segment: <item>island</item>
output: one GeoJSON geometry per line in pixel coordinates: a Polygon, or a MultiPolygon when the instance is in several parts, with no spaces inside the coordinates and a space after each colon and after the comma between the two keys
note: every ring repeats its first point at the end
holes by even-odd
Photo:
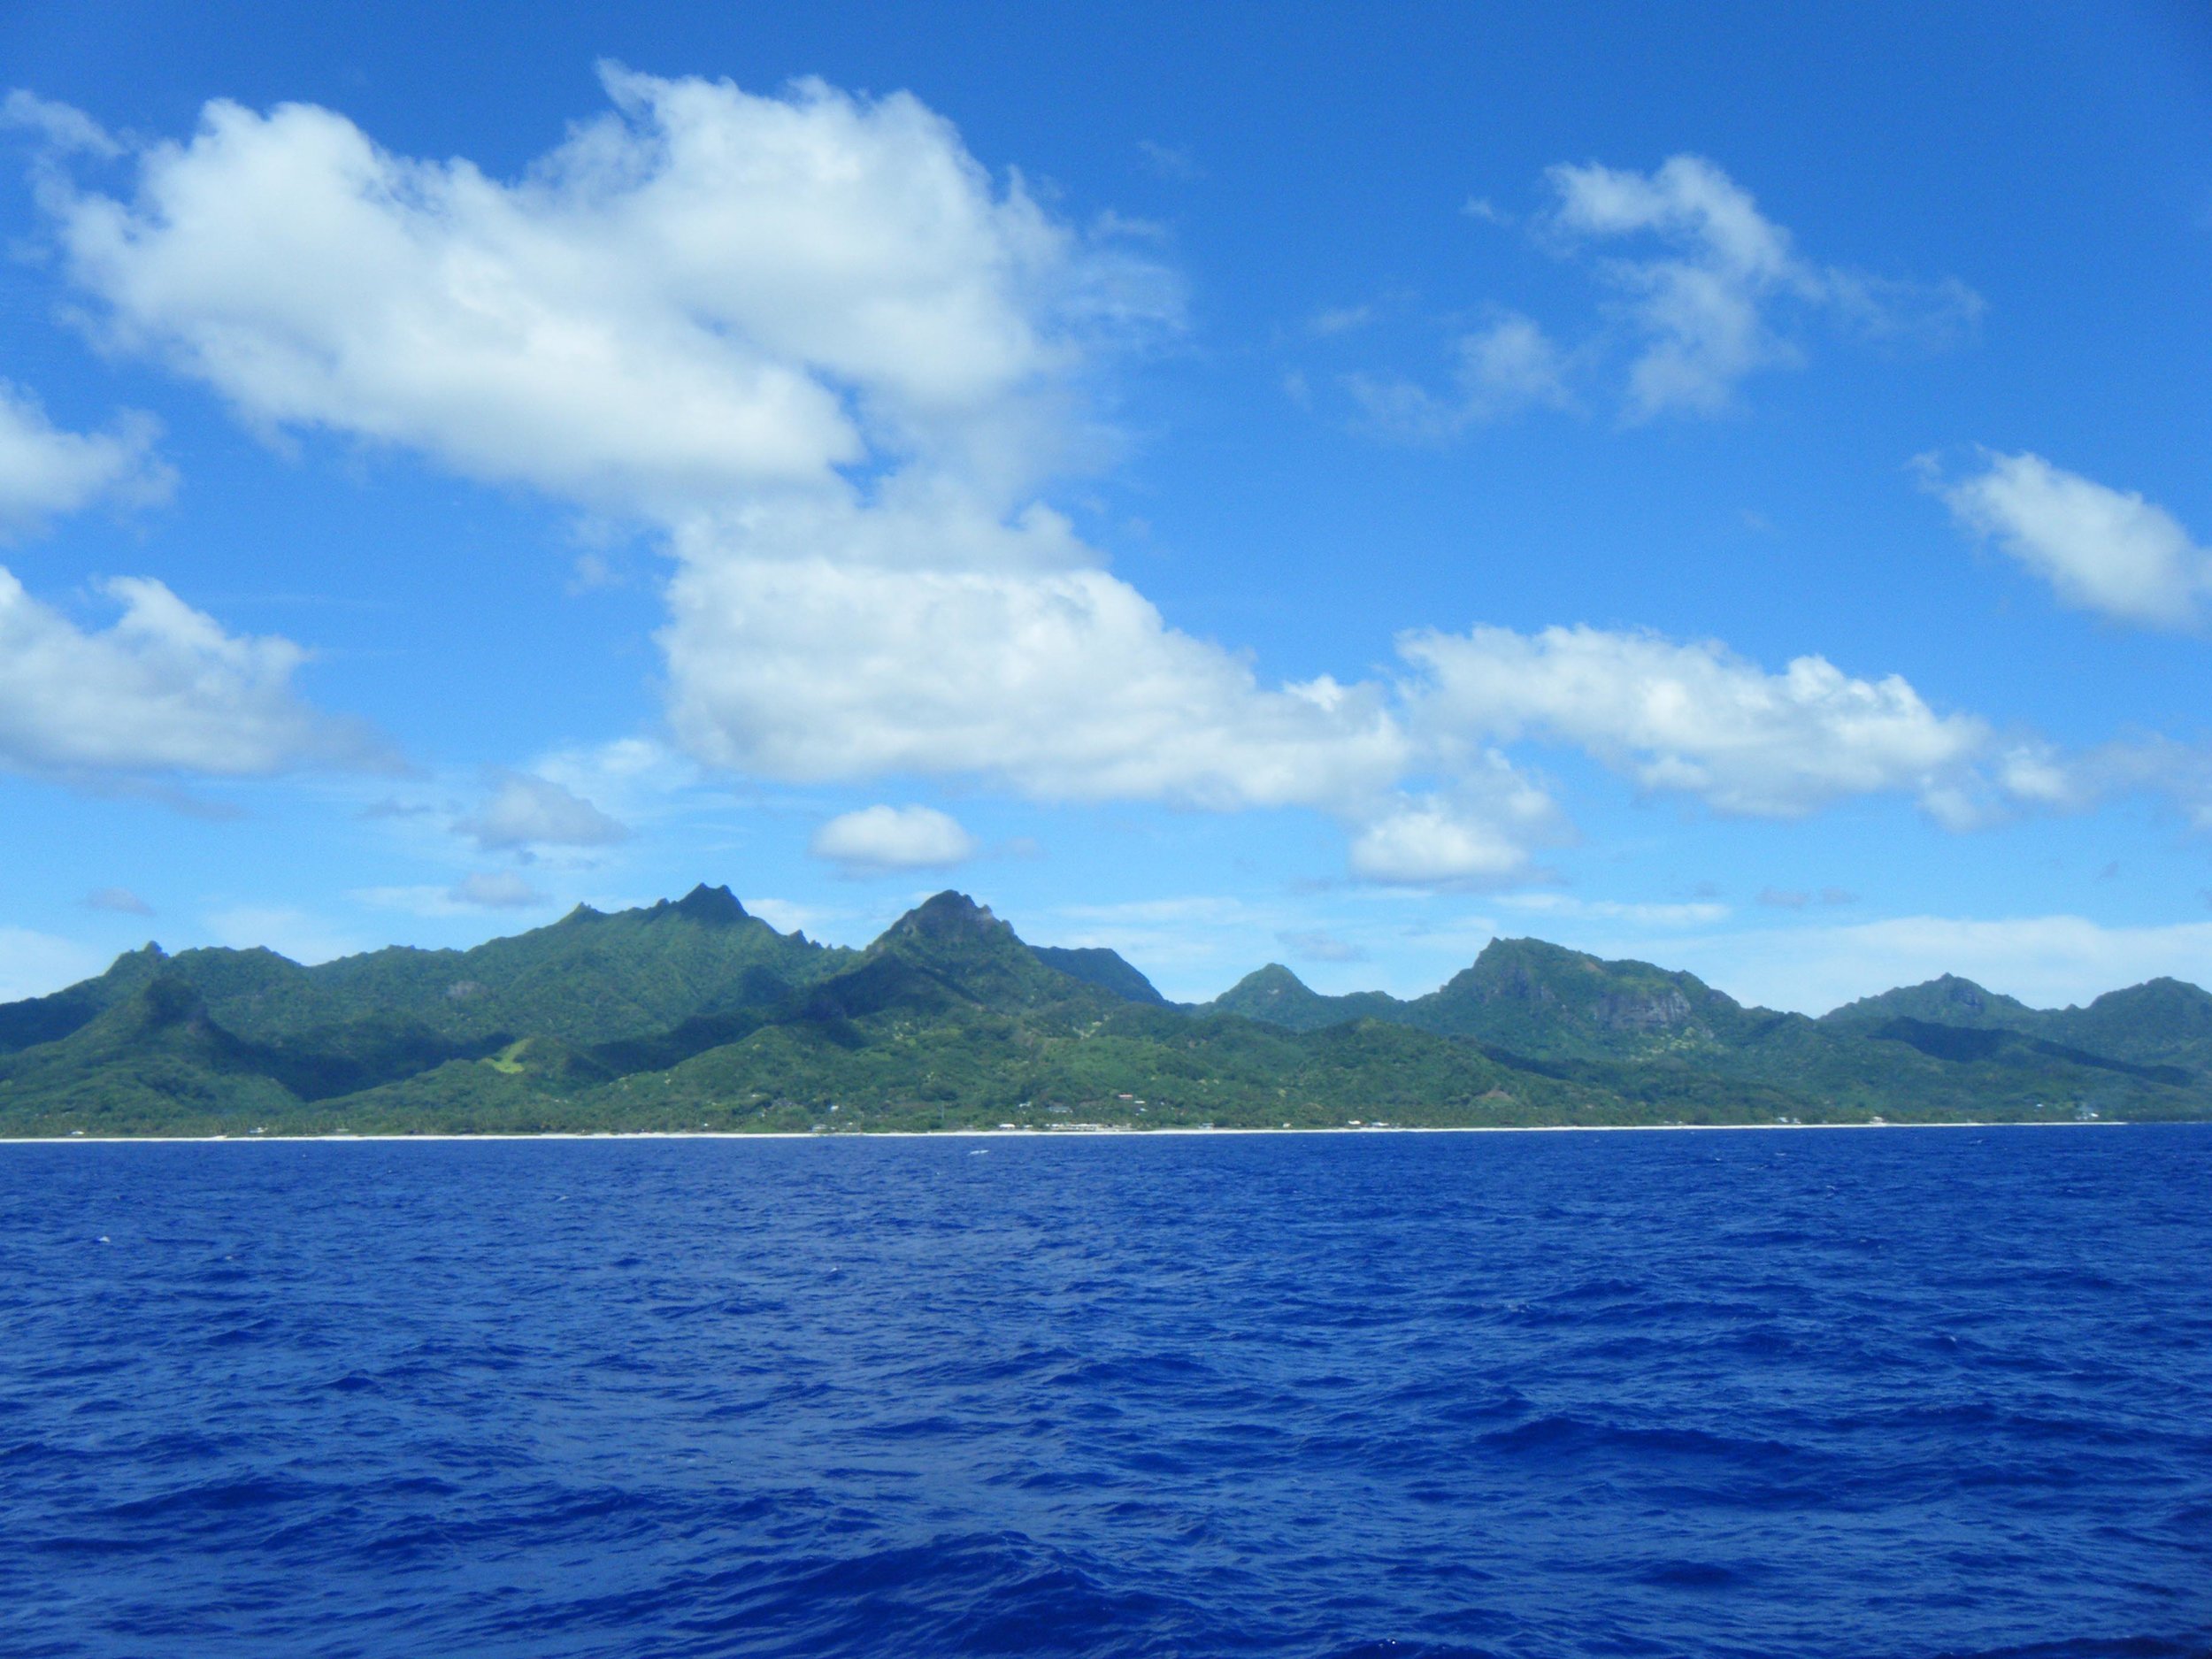
{"type": "Polygon", "coordinates": [[[1493,941],[1470,966],[1427,996],[1322,995],[1279,964],[1263,967],[1209,1003],[1173,1004],[1113,950],[1030,946],[987,908],[955,891],[929,898],[862,950],[823,945],[751,916],[726,887],[700,886],[682,899],[610,914],[581,905],[557,923],[462,951],[396,947],[305,967],[266,949],[135,950],[95,978],[50,995],[0,1005],[0,1136],[19,1137],[931,1132],[2105,1121],[2212,1118],[2212,995],[2160,979],[2069,1009],[2043,1011],[1952,976],[1863,1000],[1818,1018],[1745,1006],[1687,973],[1596,957],[1532,939],[1493,941]]]}

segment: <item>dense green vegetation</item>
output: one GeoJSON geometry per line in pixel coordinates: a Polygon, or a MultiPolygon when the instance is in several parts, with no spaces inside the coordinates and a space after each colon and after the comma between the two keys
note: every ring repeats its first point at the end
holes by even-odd
{"type": "Polygon", "coordinates": [[[1499,941],[1436,993],[1406,1002],[1379,993],[1324,997],[1271,964],[1208,1005],[1176,1007],[1111,950],[1034,949],[963,895],[940,894],[856,953],[776,933],[723,888],[699,887],[681,901],[609,915],[581,907],[557,924],[463,952],[392,949],[306,968],[265,950],[133,951],[95,980],[0,1009],[0,1133],[18,1135],[691,1130],[829,1132],[969,1127],[1447,1125],[2212,1117],[2212,995],[2170,979],[2116,992],[2083,1009],[2037,1010],[1951,977],[1849,1005],[1819,1019],[1744,1007],[1687,974],[1592,957],[1536,941],[1499,941]]]}

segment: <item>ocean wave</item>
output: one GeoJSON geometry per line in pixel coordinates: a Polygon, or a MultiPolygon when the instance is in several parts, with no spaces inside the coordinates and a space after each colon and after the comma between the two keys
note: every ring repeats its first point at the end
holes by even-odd
{"type": "Polygon", "coordinates": [[[1806,1136],[1777,1159],[1759,1137],[1283,1137],[995,1143],[987,1161],[940,1142],[447,1142],[300,1146],[280,1160],[218,1147],[0,1148],[0,1653],[74,1658],[879,1659],[986,1655],[1391,1659],[2179,1659],[2212,1653],[2212,1340],[2201,1268],[2212,1256],[2212,1129],[1991,1131],[1977,1139],[1806,1136]]]}

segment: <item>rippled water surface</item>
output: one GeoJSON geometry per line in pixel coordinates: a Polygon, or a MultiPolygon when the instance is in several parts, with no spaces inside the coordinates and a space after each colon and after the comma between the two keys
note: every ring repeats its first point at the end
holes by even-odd
{"type": "Polygon", "coordinates": [[[2166,1655],[2212,1652],[2212,1126],[1937,1131],[0,1147],[0,1651],[11,1655],[2166,1655]]]}

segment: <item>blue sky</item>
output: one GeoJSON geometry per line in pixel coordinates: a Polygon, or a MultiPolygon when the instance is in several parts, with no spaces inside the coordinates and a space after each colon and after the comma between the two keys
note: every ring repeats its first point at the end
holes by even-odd
{"type": "Polygon", "coordinates": [[[1950,969],[2046,1004],[2168,972],[2212,981],[2212,738],[2204,712],[2212,587],[2212,23],[2185,5],[1431,8],[874,6],[76,7],[0,11],[8,124],[0,134],[0,997],[53,989],[138,942],[267,944],[307,960],[391,941],[447,945],[723,880],[777,924],[857,944],[925,892],[957,884],[1041,942],[1115,945],[1176,996],[1206,997],[1271,958],[1326,988],[1428,989],[1504,933],[1688,966],[1741,998],[1809,1010],[1950,969]]]}

